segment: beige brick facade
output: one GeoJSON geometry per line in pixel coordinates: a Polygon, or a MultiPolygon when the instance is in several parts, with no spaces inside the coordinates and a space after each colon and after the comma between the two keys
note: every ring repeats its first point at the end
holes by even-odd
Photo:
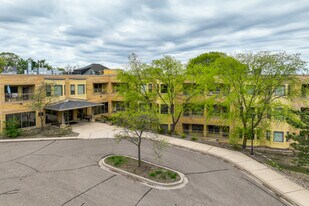
{"type": "MultiPolygon", "coordinates": [[[[104,103],[109,106],[100,114],[95,114],[95,108],[86,108],[82,109],[85,114],[90,115],[94,118],[98,118],[102,115],[109,115],[115,111],[117,106],[117,102],[124,100],[115,90],[115,86],[118,82],[116,74],[111,72],[107,73],[101,76],[95,75],[5,75],[0,75],[0,132],[4,127],[4,122],[6,119],[6,115],[19,113],[32,112],[29,106],[30,99],[29,97],[42,83],[50,83],[58,86],[57,90],[63,94],[59,96],[54,101],[61,101],[68,99],[84,100],[95,103],[104,103]],[[12,91],[8,95],[8,85],[12,91]]],[[[184,132],[188,131],[190,135],[205,138],[217,139],[217,141],[228,141],[228,132],[232,130],[235,122],[214,117],[208,118],[204,110],[203,114],[182,116],[176,127],[176,131],[180,134],[184,132]]],[[[272,122],[271,127],[271,134],[279,135],[284,134],[283,142],[275,142],[272,135],[269,140],[256,140],[254,145],[261,145],[276,148],[289,148],[289,142],[287,142],[285,137],[288,132],[298,132],[286,123],[282,123],[272,122]]],[[[305,108],[309,108],[309,95],[302,96],[302,86],[309,84],[309,76],[299,76],[299,84],[297,84],[295,91],[299,92],[299,97],[289,102],[295,109],[305,108]]],[[[167,114],[162,114],[162,125],[169,128],[172,123],[170,116],[167,114]]],[[[71,113],[73,120],[78,120],[81,111],[76,109],[71,113]]],[[[64,113],[57,112],[56,118],[59,122],[63,122],[64,117],[64,113]]],[[[36,126],[40,128],[40,119],[36,110],[36,126]]],[[[177,101],[182,102],[182,97],[180,96],[177,101]]],[[[160,104],[159,100],[157,103],[160,104]]]]}

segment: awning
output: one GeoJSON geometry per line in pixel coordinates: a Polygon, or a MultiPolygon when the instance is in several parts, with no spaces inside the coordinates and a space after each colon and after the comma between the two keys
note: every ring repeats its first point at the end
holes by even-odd
{"type": "Polygon", "coordinates": [[[90,107],[99,106],[103,104],[90,102],[86,101],[72,100],[66,100],[64,101],[53,104],[47,105],[45,108],[45,109],[55,111],[66,111],[76,109],[86,108],[90,107]]]}

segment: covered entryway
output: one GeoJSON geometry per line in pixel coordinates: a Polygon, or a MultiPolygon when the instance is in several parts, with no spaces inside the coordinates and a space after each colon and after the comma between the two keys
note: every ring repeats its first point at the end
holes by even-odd
{"type": "Polygon", "coordinates": [[[86,120],[90,121],[94,120],[93,117],[93,112],[92,107],[101,105],[103,104],[79,100],[66,100],[64,101],[63,101],[48,105],[45,107],[46,113],[46,115],[49,115],[49,116],[46,116],[46,119],[50,118],[50,116],[52,112],[54,117],[56,124],[63,125],[67,124],[71,122],[75,122],[81,120],[86,120]]]}

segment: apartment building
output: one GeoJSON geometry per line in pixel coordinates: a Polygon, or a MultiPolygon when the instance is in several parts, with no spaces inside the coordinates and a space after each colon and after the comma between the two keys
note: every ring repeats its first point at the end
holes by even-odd
{"type": "MultiPolygon", "coordinates": [[[[105,70],[104,75],[34,75],[0,74],[0,132],[5,127],[4,122],[13,117],[20,121],[20,128],[40,127],[41,123],[39,115],[45,115],[43,126],[51,124],[58,125],[64,125],[68,122],[76,122],[83,119],[87,119],[93,121],[103,115],[110,115],[115,112],[125,110],[124,98],[118,94],[119,83],[115,70],[105,70]],[[29,106],[31,101],[31,97],[38,87],[43,84],[52,85],[46,89],[46,96],[53,96],[53,103],[48,104],[45,108],[43,113],[31,110],[29,106]]],[[[220,141],[228,141],[229,136],[234,127],[235,122],[223,118],[225,113],[228,113],[229,107],[218,104],[213,106],[211,118],[207,115],[209,111],[206,105],[201,104],[189,109],[185,109],[176,127],[177,134],[182,134],[220,141]]],[[[257,134],[254,143],[256,145],[266,146],[274,148],[289,148],[289,143],[286,138],[286,135],[291,132],[299,132],[283,121],[279,122],[271,120],[271,129],[264,134],[257,134]]],[[[295,109],[305,110],[309,108],[309,76],[299,76],[299,83],[296,90],[299,92],[299,98],[288,102],[295,109]]],[[[170,128],[172,123],[167,106],[158,101],[158,112],[162,116],[161,128],[167,132],[170,128]]],[[[201,96],[215,95],[221,93],[220,88],[207,94],[201,94],[201,96]]],[[[278,92],[288,93],[289,85],[283,85],[278,92]]],[[[152,83],[146,86],[148,90],[154,90],[152,83]]],[[[160,89],[163,94],[165,89],[160,89]]]]}

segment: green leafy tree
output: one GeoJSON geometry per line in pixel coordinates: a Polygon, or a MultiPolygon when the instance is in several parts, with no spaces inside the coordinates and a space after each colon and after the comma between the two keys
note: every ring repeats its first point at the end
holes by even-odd
{"type": "Polygon", "coordinates": [[[124,97],[125,101],[129,103],[130,107],[139,107],[139,105],[151,105],[155,103],[155,94],[153,89],[154,87],[151,76],[151,71],[150,66],[146,64],[141,62],[137,55],[133,53],[129,57],[129,62],[127,66],[126,70],[120,70],[117,76],[118,79],[122,84],[119,85],[119,92],[122,97],[124,97]]]}
{"type": "Polygon", "coordinates": [[[24,73],[24,70],[27,69],[27,61],[23,59],[17,55],[13,53],[7,52],[3,52],[1,53],[0,54],[0,58],[2,58],[7,66],[16,66],[17,70],[18,73],[20,74],[24,73]]]}
{"type": "Polygon", "coordinates": [[[3,71],[4,66],[6,65],[4,59],[0,57],[0,73],[4,72],[3,71]]]}
{"type": "Polygon", "coordinates": [[[114,123],[122,127],[120,132],[116,136],[116,140],[119,141],[126,140],[132,143],[137,146],[138,166],[139,168],[141,165],[141,154],[142,140],[145,138],[151,138],[154,142],[154,154],[161,154],[162,145],[166,145],[166,141],[164,139],[160,139],[158,135],[154,133],[151,133],[152,129],[158,125],[159,120],[157,116],[151,111],[135,109],[133,110],[128,109],[125,111],[114,114],[113,119],[113,123],[114,123]]]}
{"type": "Polygon", "coordinates": [[[295,115],[288,118],[287,117],[287,122],[294,127],[300,130],[300,131],[299,135],[294,133],[287,136],[287,139],[292,139],[294,142],[291,143],[291,145],[294,149],[298,151],[297,156],[297,157],[294,162],[296,164],[299,166],[309,166],[309,110],[307,109],[308,110],[303,110],[297,111],[293,110],[292,113],[295,115]]]}
{"type": "Polygon", "coordinates": [[[156,93],[156,99],[157,99],[166,106],[169,113],[171,117],[172,122],[171,129],[171,133],[175,133],[175,128],[181,117],[185,109],[184,105],[188,106],[186,107],[194,106],[194,104],[188,104],[195,100],[193,99],[203,92],[203,87],[200,83],[199,85],[198,82],[199,75],[192,74],[187,72],[187,70],[182,63],[178,60],[170,56],[164,56],[163,58],[153,61],[149,72],[151,76],[152,81],[157,83],[155,91],[156,93]]]}
{"type": "MultiPolygon", "coordinates": [[[[285,86],[295,84],[295,75],[299,72],[305,70],[305,62],[300,59],[299,54],[290,55],[284,52],[280,53],[260,52],[255,54],[251,53],[247,53],[239,54],[234,57],[227,56],[222,54],[213,56],[211,55],[206,64],[199,64],[193,67],[191,63],[189,70],[196,71],[201,71],[206,90],[211,91],[216,90],[221,92],[208,98],[209,104],[216,104],[219,102],[223,102],[227,105],[231,106],[228,117],[233,120],[234,130],[243,134],[243,148],[246,147],[248,138],[252,138],[255,131],[265,128],[268,122],[267,117],[274,109],[279,107],[284,108],[288,106],[277,99],[287,99],[295,93],[287,90],[292,87],[285,86]]],[[[204,62],[200,60],[197,62],[204,62]]]]}

